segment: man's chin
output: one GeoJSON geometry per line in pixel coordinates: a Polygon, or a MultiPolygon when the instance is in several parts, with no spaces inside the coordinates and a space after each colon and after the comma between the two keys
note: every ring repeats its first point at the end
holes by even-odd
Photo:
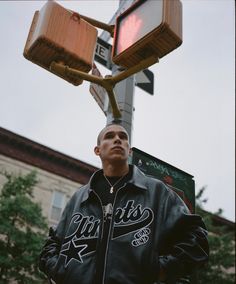
{"type": "Polygon", "coordinates": [[[111,155],[109,160],[115,162],[123,162],[128,160],[128,157],[124,156],[124,154],[120,154],[116,153],[118,154],[113,154],[111,155]]]}

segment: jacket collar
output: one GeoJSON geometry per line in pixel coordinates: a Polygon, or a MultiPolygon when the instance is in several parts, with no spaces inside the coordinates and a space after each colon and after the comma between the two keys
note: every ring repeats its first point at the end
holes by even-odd
{"type": "MultiPolygon", "coordinates": [[[[147,190],[147,186],[146,177],[144,173],[137,167],[134,165],[129,165],[130,169],[131,170],[133,171],[132,178],[127,182],[130,184],[131,184],[137,188],[147,190]]],[[[89,195],[92,191],[91,186],[91,184],[94,178],[96,178],[99,174],[103,173],[103,169],[96,171],[91,177],[87,185],[85,185],[86,188],[84,196],[82,202],[83,202],[88,199],[89,195]]]]}
{"type": "Polygon", "coordinates": [[[130,168],[134,170],[133,171],[132,177],[130,181],[128,183],[132,184],[137,187],[141,189],[146,189],[147,191],[147,182],[146,178],[147,178],[145,174],[136,166],[134,165],[130,165],[130,168]]]}

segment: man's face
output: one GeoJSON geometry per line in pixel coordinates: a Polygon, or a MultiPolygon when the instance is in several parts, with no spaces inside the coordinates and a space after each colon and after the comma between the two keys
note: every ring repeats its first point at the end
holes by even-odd
{"type": "Polygon", "coordinates": [[[94,150],[96,155],[100,156],[102,162],[107,161],[114,162],[123,161],[127,161],[130,152],[130,148],[128,135],[126,131],[122,126],[118,125],[112,125],[107,127],[100,133],[99,138],[100,143],[96,146],[94,150]]]}

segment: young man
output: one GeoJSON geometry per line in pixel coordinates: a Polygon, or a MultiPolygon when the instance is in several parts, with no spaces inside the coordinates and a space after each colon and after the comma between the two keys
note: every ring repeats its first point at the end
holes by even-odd
{"type": "Polygon", "coordinates": [[[208,260],[208,245],[205,227],[200,217],[196,215],[191,215],[183,202],[172,190],[168,188],[160,181],[146,176],[136,167],[128,164],[128,157],[130,153],[129,137],[125,129],[119,125],[112,124],[105,127],[100,133],[97,140],[97,145],[94,150],[96,155],[100,157],[102,164],[102,170],[97,171],[91,178],[89,182],[77,191],[68,203],[56,229],[50,229],[49,237],[42,251],[40,258],[40,269],[57,283],[78,284],[149,284],[163,282],[167,283],[175,283],[177,279],[190,273],[208,260]]]}

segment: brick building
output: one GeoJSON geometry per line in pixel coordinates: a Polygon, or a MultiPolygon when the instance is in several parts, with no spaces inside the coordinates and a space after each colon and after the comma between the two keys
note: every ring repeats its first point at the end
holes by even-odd
{"type": "MultiPolygon", "coordinates": [[[[67,201],[80,186],[88,182],[88,181],[91,176],[98,168],[49,148],[12,132],[0,127],[0,187],[5,181],[5,177],[1,172],[5,171],[17,174],[19,173],[24,174],[28,173],[33,170],[37,170],[37,176],[39,181],[34,191],[35,200],[41,204],[43,209],[43,213],[48,219],[50,224],[56,223],[58,221],[61,212],[67,201]]],[[[235,223],[216,215],[212,214],[212,217],[215,223],[220,226],[225,226],[230,230],[234,230],[235,223]]]]}
{"type": "Polygon", "coordinates": [[[61,212],[67,201],[80,186],[86,183],[97,168],[86,163],[63,154],[14,133],[0,127],[0,186],[6,181],[2,172],[6,171],[10,173],[19,174],[26,174],[34,170],[36,170],[39,182],[35,188],[34,195],[35,200],[42,206],[44,216],[47,217],[50,225],[57,223],[61,212]]]}

